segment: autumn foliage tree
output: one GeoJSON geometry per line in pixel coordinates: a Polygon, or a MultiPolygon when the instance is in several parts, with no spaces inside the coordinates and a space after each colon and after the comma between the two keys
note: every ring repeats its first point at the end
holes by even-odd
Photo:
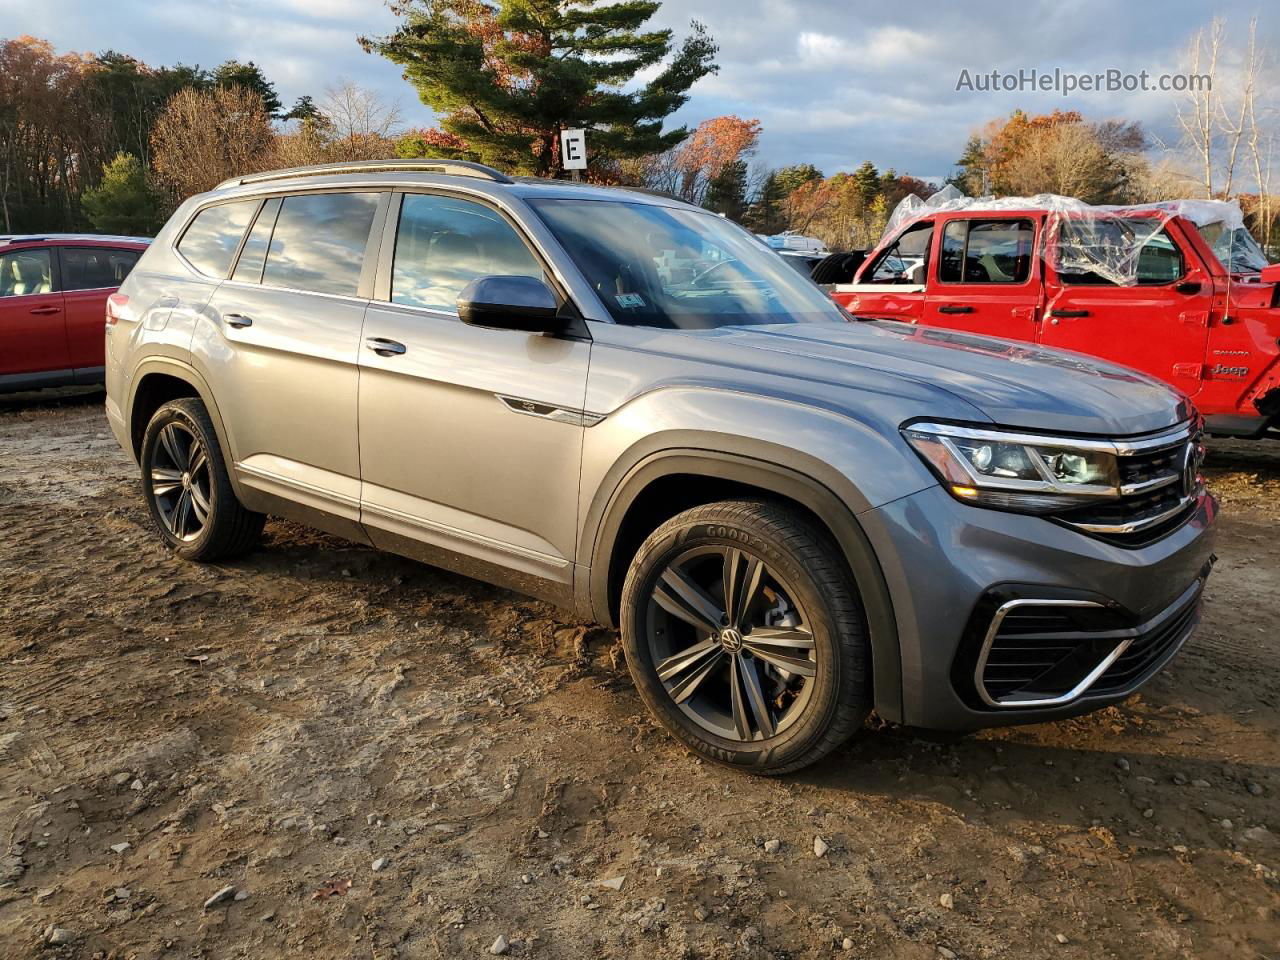
{"type": "Polygon", "coordinates": [[[152,132],[153,163],[158,177],[171,188],[179,199],[211,189],[224,179],[269,168],[273,165],[274,133],[261,97],[247,87],[234,85],[206,91],[184,90],[172,97],[152,132]]]}

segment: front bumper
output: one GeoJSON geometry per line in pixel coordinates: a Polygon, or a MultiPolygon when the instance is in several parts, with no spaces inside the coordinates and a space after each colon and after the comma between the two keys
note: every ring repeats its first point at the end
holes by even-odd
{"type": "Polygon", "coordinates": [[[1198,623],[1201,587],[1211,564],[1216,503],[1210,494],[1201,494],[1187,520],[1169,534],[1139,548],[1115,545],[1041,518],[975,507],[958,502],[936,486],[859,515],[886,576],[898,629],[902,680],[902,723],[929,728],[960,730],[1071,717],[1125,699],[1171,660],[1198,623]],[[1051,608],[1071,611],[1067,619],[1046,631],[1023,624],[1022,650],[1034,650],[1039,642],[1079,646],[1050,679],[1042,677],[1029,684],[1015,672],[1026,665],[1007,647],[993,660],[991,653],[1001,633],[997,615],[1021,608],[1042,614],[1051,608]]]}

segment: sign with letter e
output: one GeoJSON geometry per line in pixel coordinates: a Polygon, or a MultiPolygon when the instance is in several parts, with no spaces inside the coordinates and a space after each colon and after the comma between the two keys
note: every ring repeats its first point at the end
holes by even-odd
{"type": "Polygon", "coordinates": [[[563,167],[567,170],[581,170],[587,168],[586,138],[584,129],[563,129],[561,133],[561,140],[563,167]]]}

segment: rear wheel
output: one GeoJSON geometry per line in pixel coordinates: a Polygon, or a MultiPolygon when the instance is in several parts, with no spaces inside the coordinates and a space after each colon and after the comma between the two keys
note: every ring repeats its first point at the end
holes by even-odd
{"type": "Polygon", "coordinates": [[[157,410],[145,430],[140,458],[144,494],[157,530],[168,547],[184,559],[206,561],[230,558],[247,552],[257,544],[266,517],[243,508],[232,488],[215,430],[201,399],[183,398],[166,403],[157,410]]]}
{"type": "Polygon", "coordinates": [[[854,734],[870,712],[869,653],[862,613],[851,576],[830,537],[799,513],[784,506],[762,501],[731,501],[698,507],[680,514],[655,531],[638,550],[624,585],[621,609],[623,641],[628,663],[642,698],[667,729],[690,748],[709,759],[763,773],[786,773],[814,762],[854,734]]]}

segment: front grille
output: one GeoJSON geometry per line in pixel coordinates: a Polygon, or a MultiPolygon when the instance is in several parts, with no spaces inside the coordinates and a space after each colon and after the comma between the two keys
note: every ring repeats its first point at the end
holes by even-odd
{"type": "Polygon", "coordinates": [[[1091,601],[1012,601],[1001,606],[993,618],[972,677],[984,702],[989,706],[1044,706],[1068,702],[1085,694],[1116,694],[1134,688],[1171,655],[1199,621],[1200,579],[1172,607],[1144,625],[1127,627],[1116,611],[1091,601]]]}
{"type": "Polygon", "coordinates": [[[1200,436],[1183,436],[1164,446],[1122,454],[1116,458],[1122,494],[1120,498],[1079,507],[1057,514],[1058,519],[1088,533],[1124,546],[1142,546],[1165,535],[1183,523],[1193,511],[1198,490],[1198,471],[1200,459],[1200,436]]]}

